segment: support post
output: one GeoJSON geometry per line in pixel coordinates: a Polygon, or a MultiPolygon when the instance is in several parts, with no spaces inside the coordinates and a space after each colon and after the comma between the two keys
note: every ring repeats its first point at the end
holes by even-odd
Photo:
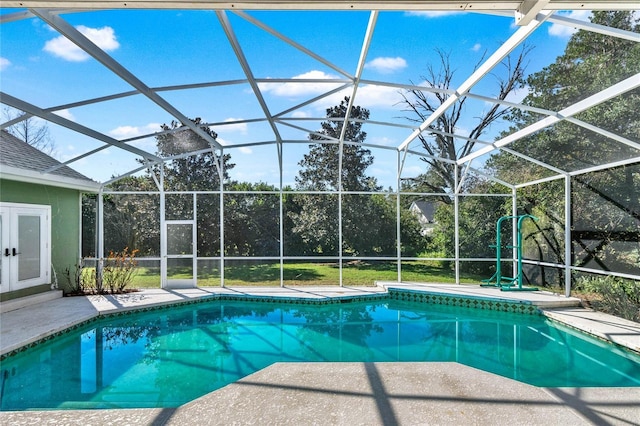
{"type": "Polygon", "coordinates": [[[159,202],[160,204],[160,255],[161,284],[161,288],[165,288],[167,279],[167,246],[166,223],[166,208],[164,184],[164,162],[160,166],[160,180],[159,184],[160,198],[159,202]]]}
{"type": "Polygon", "coordinates": [[[565,292],[565,297],[570,297],[571,293],[571,288],[572,246],[571,232],[572,226],[572,221],[571,184],[571,177],[567,174],[565,177],[565,237],[564,235],[565,243],[565,266],[564,270],[565,292]]]}
{"type": "Polygon", "coordinates": [[[397,164],[396,197],[396,226],[397,242],[396,246],[397,266],[397,281],[401,282],[402,278],[401,271],[401,258],[402,254],[401,249],[401,222],[400,220],[401,216],[400,209],[401,203],[400,199],[401,183],[401,163],[400,150],[397,153],[397,164]]]}
{"type": "MultiPolygon", "coordinates": [[[[224,172],[223,167],[220,167],[218,171],[219,175],[219,218],[220,240],[220,286],[224,288],[225,278],[225,257],[224,252],[225,244],[224,221],[224,201],[223,197],[224,191],[224,172]]],[[[221,161],[224,161],[224,151],[221,149],[220,154],[221,161]]]]}
{"type": "Polygon", "coordinates": [[[104,187],[101,186],[98,193],[96,205],[97,212],[96,216],[97,222],[96,247],[96,255],[97,259],[96,264],[96,284],[102,281],[104,261],[104,206],[103,193],[104,187]]]}
{"type": "Polygon", "coordinates": [[[280,268],[280,286],[284,288],[284,209],[283,202],[284,204],[283,185],[283,145],[279,140],[277,146],[279,169],[279,240],[280,268]]]}
{"type": "Polygon", "coordinates": [[[455,189],[454,194],[454,219],[455,235],[454,233],[455,245],[454,249],[455,251],[455,280],[456,284],[460,284],[460,267],[459,248],[460,244],[459,233],[459,201],[458,178],[458,170],[459,166],[456,164],[454,168],[454,185],[455,189]]]}
{"type": "MultiPolygon", "coordinates": [[[[517,200],[517,189],[512,187],[512,217],[513,215],[512,224],[512,246],[516,247],[517,243],[517,217],[518,213],[517,200]]],[[[515,277],[517,273],[517,254],[514,249],[512,252],[512,273],[515,277]]]]}

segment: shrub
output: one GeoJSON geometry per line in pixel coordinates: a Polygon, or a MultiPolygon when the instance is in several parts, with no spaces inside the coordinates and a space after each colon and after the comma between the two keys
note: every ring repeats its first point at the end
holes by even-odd
{"type": "Polygon", "coordinates": [[[65,294],[79,294],[84,293],[84,285],[82,277],[83,265],[81,264],[76,264],[73,270],[70,268],[65,268],[64,273],[68,286],[65,290],[65,294]]]}
{"type": "Polygon", "coordinates": [[[608,276],[606,277],[583,277],[578,279],[576,288],[588,292],[596,293],[598,297],[592,303],[594,309],[615,315],[636,322],[640,322],[640,281],[624,280],[616,277],[608,276]]]}
{"type": "Polygon", "coordinates": [[[103,262],[102,273],[101,278],[96,272],[96,267],[85,267],[83,260],[73,268],[66,268],[64,274],[68,283],[68,289],[65,294],[73,295],[114,293],[122,293],[132,282],[137,272],[137,262],[135,258],[138,250],[129,251],[126,247],[122,252],[111,252],[103,262]]]}
{"type": "Polygon", "coordinates": [[[137,262],[135,259],[138,250],[134,250],[130,252],[127,247],[121,252],[110,252],[104,263],[102,273],[102,280],[100,288],[95,289],[99,292],[103,292],[106,288],[111,293],[122,293],[132,281],[137,272],[137,262]]]}

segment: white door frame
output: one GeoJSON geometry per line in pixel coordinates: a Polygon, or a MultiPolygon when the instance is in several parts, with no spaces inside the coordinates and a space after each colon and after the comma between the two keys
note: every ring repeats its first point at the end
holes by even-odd
{"type": "Polygon", "coordinates": [[[51,251],[51,206],[17,203],[4,203],[0,203],[1,228],[0,232],[1,250],[0,256],[1,260],[0,292],[8,292],[49,283],[50,279],[51,251]],[[26,252],[28,247],[19,247],[21,237],[20,230],[20,217],[30,217],[39,218],[39,227],[37,235],[38,241],[37,247],[38,253],[37,275],[21,280],[19,276],[21,261],[27,262],[30,253],[26,252]]]}

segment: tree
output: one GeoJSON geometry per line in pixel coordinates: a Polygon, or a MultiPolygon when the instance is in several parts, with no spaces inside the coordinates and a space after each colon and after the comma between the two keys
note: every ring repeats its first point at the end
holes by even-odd
{"type": "MultiPolygon", "coordinates": [[[[118,252],[127,248],[131,250],[139,250],[140,256],[160,256],[160,200],[158,195],[125,193],[123,194],[109,194],[104,196],[103,204],[105,249],[107,254],[111,251],[118,252]]],[[[157,191],[157,187],[151,178],[143,175],[124,178],[110,185],[109,189],[116,191],[157,191]]]]}
{"type": "MultiPolygon", "coordinates": [[[[575,265],[627,272],[639,268],[634,262],[632,253],[640,249],[640,181],[637,164],[633,164],[572,177],[573,256],[575,265]]],[[[558,111],[635,74],[640,67],[640,45],[634,42],[581,29],[570,38],[564,53],[553,63],[526,78],[530,91],[523,101],[524,105],[558,111]]],[[[637,150],[579,126],[564,121],[513,143],[510,148],[564,170],[572,171],[638,156],[637,150]]],[[[549,183],[519,190],[520,210],[543,217],[541,222],[534,224],[525,250],[531,258],[564,263],[564,199],[562,186],[549,183]]],[[[575,118],[635,141],[640,140],[640,90],[636,89],[584,111],[575,118]]],[[[513,182],[524,182],[545,176],[546,170],[505,153],[499,153],[491,157],[487,165],[501,178],[513,182]]],[[[593,12],[591,22],[634,32],[640,32],[639,21],[631,11],[606,12],[593,12]]],[[[525,127],[539,120],[540,116],[527,110],[515,109],[505,117],[513,123],[509,133],[525,127]]],[[[541,266],[541,281],[547,279],[541,266]]]]}
{"type": "MultiPolygon", "coordinates": [[[[165,191],[193,191],[220,190],[220,181],[229,178],[228,171],[235,166],[230,161],[230,154],[221,155],[215,152],[206,140],[179,122],[174,121],[161,126],[162,132],[156,136],[157,154],[162,157],[185,156],[168,160],[164,166],[165,191]]],[[[159,196],[136,194],[111,194],[104,199],[105,241],[107,250],[138,249],[141,255],[160,255],[160,221],[159,196]]],[[[219,195],[197,194],[197,216],[198,256],[214,256],[219,255],[220,222],[219,195]]],[[[143,176],[133,176],[121,179],[111,184],[109,189],[117,191],[158,191],[152,175],[159,176],[159,165],[153,165],[143,176]]],[[[193,215],[193,196],[189,194],[166,194],[165,217],[176,219],[191,219],[193,215]]],[[[191,120],[215,139],[217,135],[202,123],[200,118],[191,120]]],[[[87,211],[91,210],[91,203],[87,199],[87,211]]],[[[87,218],[87,229],[92,222],[87,218]]]]}
{"type": "Polygon", "coordinates": [[[245,193],[226,194],[224,199],[225,207],[225,255],[230,256],[278,256],[280,252],[279,195],[270,192],[278,191],[274,186],[263,183],[245,183],[233,182],[228,185],[229,190],[234,191],[251,192],[245,193]]]}
{"type": "MultiPolygon", "coordinates": [[[[189,153],[198,152],[181,158],[175,158],[165,163],[165,190],[174,191],[219,191],[221,183],[229,179],[229,171],[236,165],[230,162],[231,155],[218,153],[210,146],[209,142],[181,123],[173,121],[168,125],[164,123],[161,127],[164,132],[157,136],[157,155],[164,157],[181,156],[189,153]]],[[[220,219],[219,196],[197,195],[197,214],[198,256],[215,256],[220,254],[220,231],[219,227],[220,219]]],[[[170,214],[177,218],[193,217],[193,205],[191,195],[185,196],[173,195],[170,203],[170,214]]],[[[213,139],[217,139],[217,134],[203,124],[200,118],[190,120],[210,135],[213,139]]],[[[224,217],[229,221],[233,217],[224,217]]]]}
{"type": "MultiPolygon", "coordinates": [[[[173,121],[168,125],[164,123],[161,127],[164,132],[156,136],[157,144],[157,155],[164,157],[177,156],[193,152],[204,151],[196,154],[170,160],[165,165],[165,181],[166,189],[174,191],[219,190],[221,177],[223,181],[229,178],[228,172],[236,165],[231,163],[229,154],[220,155],[210,146],[209,142],[182,123],[173,121]]],[[[199,126],[213,138],[217,139],[217,134],[203,124],[201,118],[196,118],[191,121],[199,126]]]]}
{"type": "MultiPolygon", "coordinates": [[[[287,244],[287,254],[318,254],[336,256],[340,253],[356,256],[386,256],[395,254],[396,234],[396,215],[395,202],[380,194],[371,195],[354,193],[381,190],[375,178],[367,175],[366,170],[373,162],[371,151],[361,146],[367,136],[361,127],[369,117],[369,110],[353,105],[348,121],[345,120],[349,101],[347,96],[336,106],[327,109],[327,121],[323,122],[318,132],[310,134],[309,139],[313,141],[325,141],[325,143],[314,143],[309,146],[309,151],[300,162],[301,169],[296,179],[296,189],[306,191],[344,191],[340,194],[307,194],[295,196],[288,204],[288,216],[292,224],[292,231],[296,237],[286,239],[299,244],[299,253],[290,253],[291,245],[287,244]],[[340,145],[332,141],[340,138],[344,126],[346,126],[342,154],[342,168],[339,167],[340,145]],[[340,201],[342,206],[342,225],[343,245],[339,248],[339,205],[340,201]]],[[[410,227],[418,224],[406,219],[406,235],[415,238],[416,233],[410,227]]],[[[419,243],[408,239],[406,247],[420,247],[419,243]]]]}
{"type": "MultiPolygon", "coordinates": [[[[6,128],[8,132],[19,139],[24,141],[48,155],[52,155],[55,150],[55,143],[51,137],[47,123],[40,120],[35,117],[30,116],[6,128]]],[[[4,121],[11,121],[23,115],[23,113],[19,113],[15,110],[9,107],[5,107],[2,114],[4,121]]]]}
{"type": "MultiPolygon", "coordinates": [[[[365,171],[373,162],[371,151],[361,146],[367,135],[362,129],[363,122],[369,119],[369,110],[354,105],[351,111],[344,138],[341,184],[343,191],[370,191],[379,189],[375,179],[366,175],[365,171]]],[[[309,144],[310,151],[303,158],[299,164],[302,168],[296,178],[296,187],[300,190],[329,191],[338,191],[339,187],[339,178],[338,167],[340,146],[336,143],[330,143],[309,144]]],[[[321,124],[322,129],[318,132],[309,135],[309,140],[326,140],[330,138],[339,139],[345,122],[349,98],[345,97],[338,106],[331,107],[326,110],[327,120],[321,124]],[[334,118],[339,120],[330,120],[334,118]]]]}
{"type": "MultiPolygon", "coordinates": [[[[481,113],[477,124],[465,134],[460,133],[459,122],[466,106],[467,96],[461,96],[459,100],[433,122],[426,131],[418,136],[423,148],[429,156],[420,157],[429,168],[413,182],[414,190],[432,193],[452,193],[455,189],[456,176],[454,163],[440,161],[439,159],[456,160],[470,154],[476,144],[475,140],[481,138],[491,125],[509,112],[509,108],[496,103],[481,113]],[[454,138],[454,134],[465,137],[466,140],[454,138]]],[[[426,75],[421,77],[428,87],[443,90],[432,93],[413,88],[402,94],[407,111],[412,113],[408,120],[422,125],[449,97],[445,92],[456,88],[452,84],[455,72],[452,68],[449,54],[437,49],[440,60],[439,69],[429,64],[426,75]]],[[[504,100],[522,85],[527,56],[531,49],[524,46],[513,61],[509,55],[501,64],[505,69],[505,78],[497,77],[497,100],[504,100]]],[[[448,196],[443,196],[440,200],[450,205],[452,199],[448,196]]],[[[462,171],[458,171],[457,179],[460,181],[462,171]]]]}
{"type": "MultiPolygon", "coordinates": [[[[529,88],[529,94],[522,100],[523,105],[557,111],[567,107],[616,83],[635,74],[640,67],[640,45],[632,41],[580,29],[571,37],[564,52],[554,63],[527,77],[526,84],[529,88]]],[[[637,155],[637,150],[618,143],[608,143],[604,137],[600,137],[591,131],[567,122],[561,122],[511,145],[514,149],[558,167],[569,170],[577,169],[620,159],[625,156],[637,155]],[[596,149],[599,156],[590,155],[596,149]]],[[[590,108],[575,117],[594,125],[633,140],[640,140],[640,112],[637,107],[640,103],[640,90],[636,89],[624,95],[590,108]]],[[[595,12],[591,18],[593,23],[639,33],[638,20],[631,11],[595,12]]],[[[522,109],[514,109],[504,118],[513,123],[507,134],[540,120],[540,114],[522,109]]],[[[506,177],[507,167],[500,167],[500,174],[506,177]]],[[[497,160],[507,161],[503,155],[493,160],[495,165],[497,160]]]]}
{"type": "MultiPolygon", "coordinates": [[[[328,142],[309,145],[309,151],[300,162],[301,169],[296,179],[297,190],[318,191],[363,191],[376,189],[375,179],[367,176],[364,171],[374,162],[370,150],[364,148],[360,145],[366,138],[366,133],[362,129],[363,122],[369,118],[369,110],[353,105],[349,119],[345,121],[349,100],[346,96],[339,104],[326,110],[328,120],[323,122],[319,131],[308,136],[311,141],[323,140],[328,142]],[[345,143],[342,147],[342,169],[339,170],[340,145],[336,142],[340,137],[344,126],[346,126],[344,139],[345,143]]],[[[290,212],[294,225],[293,232],[300,234],[305,246],[305,254],[338,255],[340,250],[338,243],[339,232],[338,209],[339,204],[338,195],[328,194],[307,194],[296,197],[300,212],[290,212]]],[[[354,210],[351,203],[343,203],[343,226],[357,225],[354,210]]],[[[351,240],[348,236],[344,242],[345,248],[349,249],[351,240]]]]}
{"type": "MultiPolygon", "coordinates": [[[[138,250],[140,256],[160,256],[160,216],[159,195],[137,194],[128,191],[158,191],[155,183],[147,176],[131,176],[119,180],[109,185],[108,189],[112,191],[120,191],[129,193],[104,195],[103,202],[104,234],[104,247],[107,255],[110,251],[120,252],[127,248],[131,250],[138,250]]],[[[97,256],[95,248],[96,228],[97,194],[83,194],[82,201],[82,257],[93,257],[97,256]]]]}

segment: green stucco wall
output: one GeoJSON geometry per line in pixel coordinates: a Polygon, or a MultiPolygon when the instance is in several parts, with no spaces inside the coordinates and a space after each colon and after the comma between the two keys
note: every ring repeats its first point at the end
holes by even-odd
{"type": "MultiPolygon", "coordinates": [[[[0,179],[0,201],[4,202],[46,205],[51,206],[51,260],[57,276],[59,287],[63,290],[67,284],[64,275],[65,269],[73,270],[80,256],[79,252],[80,230],[80,192],[76,190],[12,181],[0,179]]],[[[22,291],[2,294],[2,300],[10,299],[28,294],[30,289],[26,289],[22,291]]],[[[42,287],[34,287],[32,291],[42,290],[42,287]]]]}

